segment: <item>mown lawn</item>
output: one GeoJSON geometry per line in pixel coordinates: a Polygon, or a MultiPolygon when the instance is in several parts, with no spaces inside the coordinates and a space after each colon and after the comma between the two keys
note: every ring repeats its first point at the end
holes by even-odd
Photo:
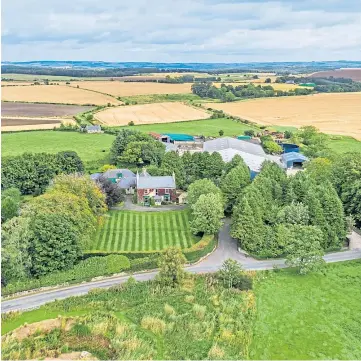
{"type": "Polygon", "coordinates": [[[326,269],[326,275],[318,274],[310,274],[306,276],[300,276],[289,270],[271,274],[257,285],[255,292],[257,303],[257,317],[251,349],[251,358],[258,360],[275,360],[296,359],[300,360],[319,359],[361,359],[361,261],[354,261],[328,265],[326,269]]]}
{"type": "Polygon", "coordinates": [[[53,153],[70,150],[77,152],[81,159],[85,162],[94,161],[98,161],[108,157],[110,148],[115,137],[108,134],[84,134],[77,132],[54,131],[51,130],[47,131],[36,131],[24,132],[2,133],[2,156],[15,155],[19,155],[25,152],[40,153],[40,152],[53,153]]]}
{"type": "Polygon", "coordinates": [[[117,251],[155,251],[162,250],[168,247],[175,246],[183,248],[188,248],[198,240],[191,234],[189,227],[189,210],[183,210],[181,211],[153,212],[117,211],[110,211],[107,215],[104,226],[98,230],[96,237],[91,250],[114,252],[117,251]]]}

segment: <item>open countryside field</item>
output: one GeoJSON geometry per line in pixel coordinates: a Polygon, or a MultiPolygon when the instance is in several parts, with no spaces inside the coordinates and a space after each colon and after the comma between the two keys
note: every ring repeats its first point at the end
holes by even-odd
{"type": "Polygon", "coordinates": [[[92,109],[94,108],[89,106],[85,106],[54,104],[38,104],[15,102],[1,102],[1,115],[10,117],[11,116],[17,116],[40,117],[57,117],[72,116],[92,109]]]}
{"type": "Polygon", "coordinates": [[[321,71],[314,73],[313,73],[309,76],[316,77],[328,77],[332,76],[336,78],[350,78],[355,81],[361,81],[361,69],[359,68],[353,68],[349,69],[340,69],[325,71],[321,71]]]}
{"type": "Polygon", "coordinates": [[[256,128],[250,125],[240,123],[228,118],[219,118],[217,119],[210,119],[181,122],[142,125],[122,127],[123,128],[133,129],[145,132],[170,133],[183,133],[193,135],[202,135],[206,136],[219,137],[219,131],[223,130],[225,136],[235,136],[242,135],[245,130],[256,129],[256,128]]]}
{"type": "Polygon", "coordinates": [[[353,261],[334,264],[326,266],[326,274],[312,273],[302,276],[298,275],[292,270],[285,270],[278,273],[272,273],[264,280],[257,284],[255,291],[256,296],[257,312],[256,322],[250,354],[252,360],[314,360],[318,359],[325,360],[333,359],[346,360],[361,359],[360,321],[361,317],[361,261],[353,261]]]}
{"type": "Polygon", "coordinates": [[[176,84],[137,82],[106,81],[78,81],[76,82],[70,82],[72,87],[79,85],[79,88],[91,90],[103,93],[112,95],[117,97],[138,95],[155,94],[172,94],[191,93],[191,83],[180,84],[176,84]]]}
{"type": "Polygon", "coordinates": [[[76,132],[46,131],[33,131],[29,132],[11,133],[2,135],[2,157],[13,155],[19,155],[26,152],[39,153],[43,152],[48,153],[56,153],[62,151],[76,151],[80,157],[85,162],[95,162],[108,157],[109,150],[115,137],[107,134],[87,134],[76,132]]]}
{"type": "Polygon", "coordinates": [[[196,238],[191,234],[189,227],[189,213],[187,209],[180,211],[156,212],[114,211],[110,211],[103,227],[98,231],[91,250],[94,251],[105,251],[109,252],[124,251],[159,251],[172,246],[187,248],[196,242],[196,238]]]}
{"type": "Polygon", "coordinates": [[[47,85],[35,85],[33,86],[14,86],[2,87],[2,100],[9,101],[40,103],[58,103],[69,104],[92,105],[105,105],[108,103],[116,105],[122,104],[121,102],[110,96],[82,89],[79,89],[67,86],[47,85]]]}
{"type": "Polygon", "coordinates": [[[222,110],[227,113],[236,116],[252,121],[259,124],[270,125],[282,125],[299,127],[305,125],[314,125],[323,132],[333,134],[338,134],[351,136],[357,139],[361,140],[361,124],[360,120],[361,108],[361,93],[332,93],[328,94],[318,94],[306,96],[289,97],[267,98],[234,102],[230,103],[213,103],[205,104],[206,107],[222,110]]]}
{"type": "Polygon", "coordinates": [[[210,117],[210,114],[203,109],[191,107],[179,102],[163,102],[165,103],[147,104],[141,105],[123,106],[106,109],[95,114],[95,118],[103,124],[115,126],[124,125],[128,125],[131,120],[136,124],[168,123],[169,122],[186,121],[198,119],[205,119],[210,117]]]}

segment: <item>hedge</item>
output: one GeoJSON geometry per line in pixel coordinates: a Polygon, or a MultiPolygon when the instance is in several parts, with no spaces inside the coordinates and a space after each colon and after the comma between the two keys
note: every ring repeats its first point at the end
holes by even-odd
{"type": "Polygon", "coordinates": [[[111,275],[117,273],[130,269],[130,263],[128,258],[122,255],[110,255],[105,257],[93,257],[81,261],[72,268],[64,271],[52,273],[39,278],[27,279],[8,284],[2,288],[2,295],[7,295],[23,291],[35,289],[43,287],[59,285],[69,283],[76,283],[90,280],[95,277],[111,275]]]}
{"type": "MultiPolygon", "coordinates": [[[[188,262],[194,262],[212,251],[216,244],[214,235],[203,235],[200,241],[192,245],[190,248],[184,249],[182,251],[186,258],[188,262]]],[[[131,252],[118,251],[120,252],[98,251],[87,251],[82,257],[87,258],[97,256],[105,256],[113,254],[122,255],[126,256],[131,260],[147,257],[154,256],[158,256],[163,252],[157,251],[147,251],[139,252],[135,251],[131,252]]]]}

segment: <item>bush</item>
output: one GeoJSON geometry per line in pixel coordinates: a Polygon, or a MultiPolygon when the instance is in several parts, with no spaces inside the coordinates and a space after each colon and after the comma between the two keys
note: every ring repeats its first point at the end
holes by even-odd
{"type": "Polygon", "coordinates": [[[128,124],[128,126],[134,126],[135,125],[134,121],[130,121],[128,124]]]}
{"type": "Polygon", "coordinates": [[[202,239],[198,242],[193,245],[189,248],[183,250],[183,252],[188,262],[192,263],[197,261],[202,257],[203,257],[209,253],[213,250],[216,244],[216,241],[214,235],[203,235],[202,239]]]}
{"type": "Polygon", "coordinates": [[[130,261],[130,271],[135,272],[146,270],[154,269],[158,267],[158,255],[152,255],[147,257],[141,258],[137,258],[130,261]]]}
{"type": "Polygon", "coordinates": [[[119,273],[130,268],[130,263],[128,258],[122,255],[108,255],[110,256],[98,257],[91,257],[81,261],[72,268],[65,271],[52,273],[37,279],[28,279],[16,282],[17,283],[10,283],[2,289],[2,294],[7,295],[18,292],[49,286],[54,286],[66,283],[74,283],[91,279],[95,277],[111,275],[112,274],[119,273]]]}
{"type": "Polygon", "coordinates": [[[245,130],[244,133],[244,135],[254,137],[255,135],[255,131],[253,130],[245,130]]]}

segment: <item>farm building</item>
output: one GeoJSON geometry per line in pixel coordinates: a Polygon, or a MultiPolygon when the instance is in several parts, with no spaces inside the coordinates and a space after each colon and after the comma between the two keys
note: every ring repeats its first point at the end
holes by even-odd
{"type": "Polygon", "coordinates": [[[293,168],[298,168],[302,167],[304,162],[308,161],[308,158],[302,154],[297,152],[290,152],[282,154],[282,163],[284,167],[284,168],[288,169],[293,168]]]}
{"type": "Polygon", "coordinates": [[[138,203],[142,203],[145,205],[150,205],[150,200],[152,197],[157,204],[161,204],[162,201],[171,202],[175,202],[177,197],[176,192],[176,188],[175,175],[169,176],[151,176],[147,173],[142,172],[141,175],[137,173],[136,178],[136,184],[138,200],[138,203]]]}
{"type": "Polygon", "coordinates": [[[195,138],[191,135],[184,134],[166,133],[159,134],[154,132],[150,132],[149,135],[150,135],[154,138],[164,143],[172,143],[176,144],[178,142],[193,142],[195,138]]]}
{"type": "Polygon", "coordinates": [[[87,125],[85,128],[85,132],[90,133],[102,133],[101,126],[99,125],[87,125]]]}
{"type": "Polygon", "coordinates": [[[299,149],[300,150],[298,145],[289,143],[279,143],[279,144],[283,149],[284,153],[296,152],[299,153],[299,149]]]}
{"type": "Polygon", "coordinates": [[[245,162],[249,168],[251,172],[251,178],[253,179],[259,172],[264,161],[268,160],[276,163],[282,168],[281,158],[279,156],[275,156],[266,154],[260,144],[255,144],[251,142],[237,139],[229,137],[225,137],[207,141],[203,145],[203,151],[206,151],[210,153],[217,152],[221,155],[223,160],[226,162],[230,162],[237,153],[245,162]]]}
{"type": "Polygon", "coordinates": [[[106,178],[112,182],[117,184],[119,188],[124,189],[126,193],[127,194],[133,194],[135,189],[136,183],[136,174],[128,169],[109,169],[102,175],[106,178]]]}

